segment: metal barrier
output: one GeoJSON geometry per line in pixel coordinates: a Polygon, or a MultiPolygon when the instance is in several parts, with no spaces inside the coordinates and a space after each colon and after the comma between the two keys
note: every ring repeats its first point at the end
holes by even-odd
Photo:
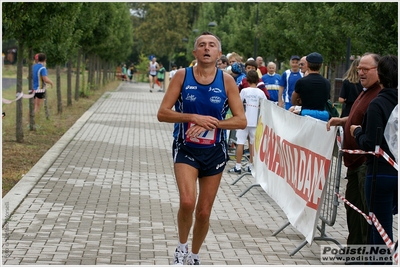
{"type": "MultiPolygon", "coordinates": [[[[323,200],[319,218],[321,221],[321,225],[318,225],[317,228],[321,234],[319,236],[315,236],[313,240],[331,241],[338,245],[341,249],[343,246],[335,239],[327,236],[326,231],[326,225],[331,226],[335,224],[337,213],[337,209],[339,205],[338,197],[336,196],[335,192],[339,192],[341,176],[342,168],[342,160],[343,152],[339,148],[337,142],[335,142],[332,154],[330,169],[326,183],[327,189],[326,187],[325,196],[323,200]]],[[[305,239],[299,246],[290,253],[290,257],[295,254],[303,247],[308,243],[305,239]]],[[[338,127],[337,134],[339,142],[343,142],[343,127],[338,127]]],[[[285,228],[291,224],[288,222],[275,232],[272,234],[275,236],[285,228]]]]}

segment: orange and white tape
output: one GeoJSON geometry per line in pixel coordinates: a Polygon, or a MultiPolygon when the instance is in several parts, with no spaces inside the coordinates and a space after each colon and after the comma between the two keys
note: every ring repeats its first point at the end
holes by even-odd
{"type": "Polygon", "coordinates": [[[337,142],[339,149],[340,150],[345,153],[354,154],[369,154],[379,156],[377,157],[381,156],[393,167],[398,171],[398,164],[383,150],[378,146],[375,149],[375,151],[370,151],[356,150],[342,149],[340,144],[340,139],[338,136],[337,141],[337,142]]]}
{"type": "MultiPolygon", "coordinates": [[[[371,212],[369,216],[367,215],[358,208],[351,203],[346,199],[339,194],[339,193],[335,192],[336,196],[340,199],[342,200],[348,205],[363,216],[370,225],[374,225],[388,248],[393,252],[395,248],[395,245],[387,234],[374,213],[371,212]]],[[[398,261],[398,252],[397,249],[394,253],[393,257],[397,265],[398,261]]]]}

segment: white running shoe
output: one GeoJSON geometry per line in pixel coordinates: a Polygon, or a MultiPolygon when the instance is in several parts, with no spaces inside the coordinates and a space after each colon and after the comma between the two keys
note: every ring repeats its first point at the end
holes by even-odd
{"type": "Polygon", "coordinates": [[[200,260],[198,259],[194,259],[192,256],[192,254],[191,251],[187,257],[187,265],[200,265],[200,260]]]}
{"type": "Polygon", "coordinates": [[[174,261],[173,265],[184,265],[188,255],[188,252],[186,252],[186,253],[182,251],[177,248],[176,249],[174,255],[174,261]]]}

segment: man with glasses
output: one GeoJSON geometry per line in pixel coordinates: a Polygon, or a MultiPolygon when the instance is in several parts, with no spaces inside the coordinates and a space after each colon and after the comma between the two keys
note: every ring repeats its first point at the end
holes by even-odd
{"type": "Polygon", "coordinates": [[[303,72],[303,77],[307,76],[308,74],[308,66],[306,58],[308,56],[304,56],[300,59],[299,63],[299,67],[302,74],[303,72]]]}
{"type": "MultiPolygon", "coordinates": [[[[377,66],[380,58],[377,54],[367,53],[363,55],[357,68],[359,77],[362,85],[364,87],[362,91],[355,101],[351,109],[348,117],[340,118],[331,118],[326,125],[329,132],[331,126],[342,126],[344,129],[344,136],[343,149],[347,149],[354,150],[359,148],[355,140],[351,135],[350,130],[350,125],[361,125],[368,106],[372,99],[376,97],[381,89],[378,78],[377,66]]],[[[347,168],[347,173],[346,177],[348,181],[346,187],[345,198],[354,205],[366,214],[368,213],[364,190],[364,186],[366,174],[366,158],[364,155],[344,153],[344,164],[347,168]]],[[[362,245],[367,243],[368,224],[362,215],[347,205],[345,205],[349,236],[348,234],[347,245],[362,245]]]]}

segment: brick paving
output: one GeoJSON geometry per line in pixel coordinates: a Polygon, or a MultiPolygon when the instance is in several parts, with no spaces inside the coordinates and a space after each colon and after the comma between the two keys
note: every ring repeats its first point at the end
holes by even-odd
{"type": "MultiPolygon", "coordinates": [[[[171,149],[173,124],[158,123],[156,114],[164,93],[156,92],[150,93],[146,83],[122,83],[115,91],[105,93],[82,117],[60,141],[61,145],[56,145],[41,159],[42,165],[37,164],[12,191],[3,198],[3,214],[11,214],[11,218],[3,226],[3,244],[2,263],[8,265],[170,265],[177,240],[176,214],[179,200],[173,172],[171,149]]],[[[288,255],[303,242],[304,237],[290,225],[277,235],[272,234],[287,222],[286,216],[275,202],[259,187],[253,188],[242,197],[238,197],[255,179],[251,176],[246,176],[235,184],[230,184],[237,178],[237,174],[229,174],[225,171],[212,213],[210,229],[200,253],[202,265],[320,265],[320,245],[333,243],[325,241],[316,241],[303,247],[293,256],[288,255]]],[[[346,243],[347,230],[344,207],[340,203],[336,222],[333,227],[326,226],[326,234],[342,244],[346,243]]],[[[226,169],[233,167],[234,162],[230,161],[226,169]]],[[[342,193],[346,181],[341,179],[342,193]]],[[[395,233],[397,238],[397,215],[395,233]]]]}

